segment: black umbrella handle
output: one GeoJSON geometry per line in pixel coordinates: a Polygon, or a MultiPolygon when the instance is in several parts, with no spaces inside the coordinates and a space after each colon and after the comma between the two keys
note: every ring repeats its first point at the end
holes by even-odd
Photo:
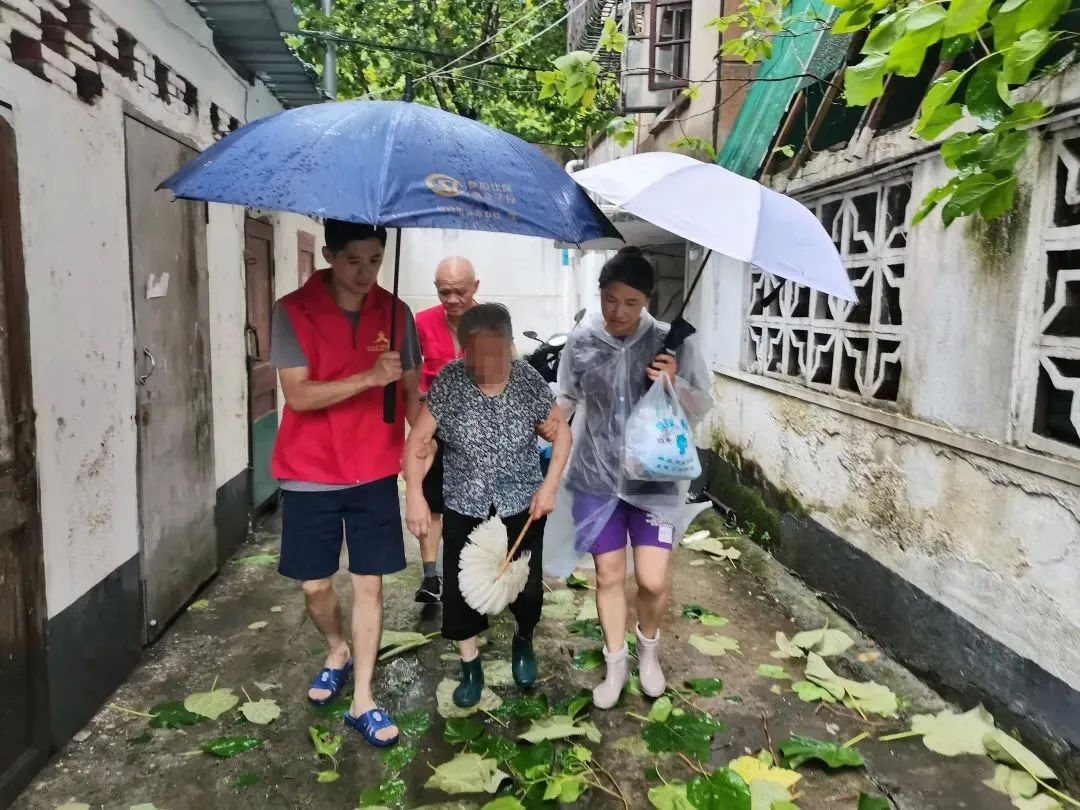
{"type": "MultiPolygon", "coordinates": [[[[388,350],[393,351],[397,343],[396,338],[397,315],[400,304],[398,297],[398,289],[401,249],[401,227],[396,230],[395,239],[395,249],[394,272],[388,350]]],[[[397,382],[391,382],[384,388],[383,405],[383,420],[385,424],[394,424],[395,416],[397,400],[397,382]]]]}

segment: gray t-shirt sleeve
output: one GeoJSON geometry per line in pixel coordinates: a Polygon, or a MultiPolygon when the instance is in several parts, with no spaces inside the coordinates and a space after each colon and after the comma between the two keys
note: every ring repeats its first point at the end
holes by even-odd
{"type": "Polygon", "coordinates": [[[296,337],[291,321],[286,310],[278,304],[274,308],[272,316],[270,357],[271,365],[277,369],[307,367],[309,362],[296,337]]]}
{"type": "Polygon", "coordinates": [[[403,371],[410,371],[418,368],[422,362],[422,357],[414,317],[410,308],[403,304],[404,320],[402,334],[402,345],[400,350],[403,371]]]}

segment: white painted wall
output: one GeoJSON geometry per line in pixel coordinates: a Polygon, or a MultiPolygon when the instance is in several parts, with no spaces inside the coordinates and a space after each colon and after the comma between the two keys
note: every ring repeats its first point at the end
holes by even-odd
{"type": "MultiPolygon", "coordinates": [[[[578,307],[574,271],[569,263],[569,252],[563,265],[563,251],[555,247],[551,240],[530,237],[472,231],[414,229],[404,231],[402,238],[402,261],[398,295],[416,312],[439,303],[434,288],[434,275],[437,264],[446,256],[463,255],[473,263],[480,283],[477,299],[502,303],[510,309],[519,351],[528,352],[537,344],[521,336],[524,331],[533,330],[541,337],[568,330],[572,324],[572,316],[578,307]]],[[[379,284],[391,290],[394,261],[394,235],[392,231],[379,284]]]]}
{"type": "MultiPolygon", "coordinates": [[[[1015,440],[1015,396],[1031,384],[1031,364],[1018,343],[1018,332],[1030,316],[1031,301],[1021,294],[1036,268],[1025,248],[1041,217],[1022,204],[1001,252],[989,258],[987,231],[961,220],[946,231],[935,214],[910,232],[902,294],[904,349],[901,399],[896,409],[884,410],[742,371],[747,274],[725,259],[732,272],[719,272],[713,300],[714,367],[718,373],[714,425],[719,435],[746,459],[757,463],[771,483],[792,493],[812,517],[987,633],[1077,689],[1080,683],[1080,465],[1062,458],[1030,452],[1015,440]]],[[[861,160],[822,154],[792,186],[799,189],[841,175],[871,178],[869,169],[883,159],[896,160],[916,144],[900,133],[881,136],[861,160]]],[[[914,166],[911,209],[947,175],[938,157],[932,154],[914,166]]],[[[1023,198],[1034,192],[1037,211],[1049,181],[1049,164],[1031,155],[1023,198]]]]}
{"type": "MultiPolygon", "coordinates": [[[[127,222],[123,119],[125,102],[162,128],[201,147],[212,143],[208,107],[216,102],[224,118],[269,113],[279,108],[264,86],[244,83],[213,49],[211,31],[188,3],[145,0],[102,0],[97,5],[113,23],[128,30],[141,45],[199,88],[200,116],[190,115],[178,104],[167,105],[143,88],[104,68],[105,95],[91,106],[0,57],[0,103],[10,106],[18,153],[23,241],[26,267],[48,615],[53,617],[138,552],[134,360],[127,222]]],[[[248,465],[243,269],[243,210],[211,205],[207,234],[210,281],[210,336],[214,394],[215,474],[218,486],[229,481],[248,465]]],[[[307,221],[307,230],[321,237],[321,228],[301,217],[281,217],[274,258],[280,274],[279,288],[296,280],[296,228],[307,221]]]]}

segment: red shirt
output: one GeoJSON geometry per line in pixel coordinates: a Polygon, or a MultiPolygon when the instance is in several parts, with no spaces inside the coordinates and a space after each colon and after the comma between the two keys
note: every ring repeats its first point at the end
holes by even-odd
{"type": "MultiPolygon", "coordinates": [[[[388,425],[383,422],[383,387],[372,388],[323,410],[295,412],[286,405],[274,449],[271,472],[277,479],[341,485],[366,483],[400,473],[404,439],[404,387],[398,383],[394,423],[388,425]]],[[[297,339],[306,356],[311,381],[340,380],[371,369],[379,355],[389,349],[390,315],[394,297],[376,284],[364,298],[358,323],[355,328],[334,300],[327,284],[324,270],[313,275],[300,289],[284,297],[279,303],[287,313],[297,339]]],[[[404,320],[402,305],[398,302],[396,347],[401,345],[404,320]]]]}
{"type": "Polygon", "coordinates": [[[419,383],[420,392],[426,393],[434,379],[446,364],[463,356],[463,352],[457,344],[445,315],[444,309],[441,304],[417,313],[415,317],[416,328],[421,352],[423,359],[419,383]]]}

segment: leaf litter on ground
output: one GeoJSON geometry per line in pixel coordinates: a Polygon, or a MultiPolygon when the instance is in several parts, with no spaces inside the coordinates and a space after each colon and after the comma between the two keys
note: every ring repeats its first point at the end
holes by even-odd
{"type": "Polygon", "coordinates": [[[392,747],[384,750],[380,754],[380,761],[384,768],[392,775],[396,775],[412,762],[419,753],[418,746],[400,743],[392,747]]]}
{"type": "Polygon", "coordinates": [[[726,626],[729,622],[728,619],[718,614],[699,605],[690,603],[682,605],[682,614],[684,618],[695,620],[705,626],[718,627],[726,626]]]}
{"type": "Polygon", "coordinates": [[[760,664],[755,673],[760,676],[776,680],[791,680],[791,677],[783,667],[776,665],[760,664]]]}
{"type": "Polygon", "coordinates": [[[426,733],[430,727],[431,721],[430,714],[422,709],[417,709],[396,716],[395,722],[400,732],[406,736],[415,737],[419,737],[426,733]]]}
{"type": "Polygon", "coordinates": [[[462,708],[455,705],[452,698],[453,691],[458,685],[457,681],[450,679],[444,679],[437,685],[436,697],[439,714],[445,718],[458,718],[471,716],[479,711],[492,712],[499,708],[502,703],[502,699],[487,687],[483,689],[480,700],[476,705],[468,708],[462,708]]]}
{"type": "Polygon", "coordinates": [[[788,769],[796,769],[807,761],[815,760],[830,768],[859,767],[865,763],[862,755],[853,747],[847,747],[833,742],[820,740],[810,737],[795,735],[779,744],[778,749],[781,756],[781,764],[788,769]]]}
{"type": "MultiPolygon", "coordinates": [[[[559,621],[573,620],[578,613],[578,609],[573,591],[566,589],[558,589],[553,591],[545,592],[542,610],[542,617],[559,621]]],[[[594,601],[586,598],[586,603],[594,601]]]]}
{"type": "Polygon", "coordinates": [[[550,712],[547,696],[541,695],[522,695],[508,699],[492,712],[495,716],[505,718],[510,717],[520,719],[536,720],[546,716],[550,712]]]}
{"type": "Polygon", "coordinates": [[[429,644],[439,633],[424,634],[417,632],[388,630],[384,629],[380,639],[378,660],[383,661],[401,654],[429,644]]]}
{"type": "Polygon", "coordinates": [[[211,739],[201,742],[200,747],[203,752],[215,755],[220,758],[230,758],[263,745],[263,741],[259,738],[245,735],[231,735],[211,739]]]}
{"type": "Polygon", "coordinates": [[[217,679],[209,692],[193,693],[184,700],[184,708],[190,712],[215,721],[221,714],[234,708],[239,702],[239,698],[228,688],[215,688],[217,679]]]}
{"type": "Polygon", "coordinates": [[[594,619],[582,620],[572,622],[567,628],[570,633],[578,636],[586,640],[599,641],[603,639],[603,632],[599,621],[594,619]]]}
{"type": "Polygon", "coordinates": [[[435,768],[425,784],[427,788],[439,790],[452,795],[474,793],[495,793],[508,775],[498,769],[498,764],[495,759],[486,758],[474,753],[462,753],[435,768]]]}
{"type": "Polygon", "coordinates": [[[193,725],[204,721],[204,717],[185,708],[184,702],[177,701],[158,704],[151,708],[149,712],[154,717],[148,721],[148,725],[153,728],[165,728],[169,729],[180,728],[193,725]]]}
{"type": "Polygon", "coordinates": [[[829,628],[827,623],[821,629],[800,632],[794,635],[790,641],[793,646],[807,653],[813,652],[823,658],[833,657],[842,654],[854,645],[854,640],[844,632],[829,628]]]}
{"type": "MultiPolygon", "coordinates": [[[[871,713],[887,717],[895,717],[900,706],[895,694],[885,686],[872,682],[860,682],[844,678],[835,674],[818,654],[808,653],[805,678],[828,693],[833,699],[862,714],[871,713]]],[[[803,700],[808,700],[809,690],[796,683],[793,687],[803,700]]]]}
{"type": "Polygon", "coordinates": [[[711,716],[700,712],[686,712],[680,709],[673,709],[668,717],[662,722],[651,721],[646,723],[642,731],[642,737],[651,752],[682,754],[699,761],[708,761],[711,739],[717,733],[724,730],[725,726],[711,716]]]}
{"type": "Polygon", "coordinates": [[[690,679],[684,682],[685,687],[691,690],[696,694],[702,697],[713,697],[720,694],[723,690],[723,682],[720,678],[712,677],[707,678],[698,678],[690,679]]]}
{"type": "Polygon", "coordinates": [[[248,721],[260,725],[267,725],[280,717],[281,709],[274,700],[264,699],[253,701],[249,698],[247,702],[241,705],[239,710],[248,721]]]}
{"type": "Polygon", "coordinates": [[[739,642],[735,639],[725,635],[717,634],[692,634],[689,639],[690,644],[703,654],[711,656],[722,656],[729,652],[739,652],[739,642]]]}
{"type": "Polygon", "coordinates": [[[751,810],[752,802],[750,787],[737,773],[727,768],[721,768],[706,776],[702,774],[693,777],[687,786],[687,796],[693,806],[702,810],[751,810]]]}
{"type": "Polygon", "coordinates": [[[602,648],[592,648],[577,652],[571,660],[571,667],[576,670],[585,671],[591,671],[596,669],[603,665],[605,660],[602,648]]]}

